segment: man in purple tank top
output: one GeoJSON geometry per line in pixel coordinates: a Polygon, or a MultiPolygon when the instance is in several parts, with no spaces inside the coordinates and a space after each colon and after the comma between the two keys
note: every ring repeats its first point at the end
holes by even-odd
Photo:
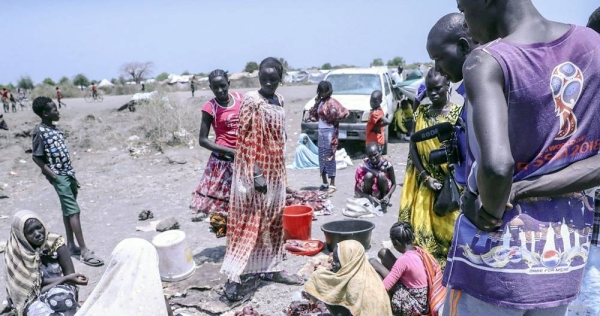
{"type": "MultiPolygon", "coordinates": [[[[476,0],[458,0],[459,9],[464,13],[471,35],[478,43],[487,43],[470,54],[463,69],[470,110],[473,114],[473,128],[480,150],[475,172],[477,191],[476,201],[463,206],[463,213],[457,220],[443,283],[450,288],[444,312],[448,315],[565,315],[567,304],[577,297],[589,252],[593,219],[593,199],[583,190],[593,187],[595,177],[574,181],[560,181],[544,198],[520,199],[509,205],[512,184],[525,183],[541,176],[556,175],[592,159],[600,149],[600,116],[596,115],[600,107],[596,100],[600,100],[600,37],[590,29],[553,22],[542,17],[529,0],[480,1],[476,0]]],[[[597,176],[597,167],[590,170],[591,175],[597,176]]]]}

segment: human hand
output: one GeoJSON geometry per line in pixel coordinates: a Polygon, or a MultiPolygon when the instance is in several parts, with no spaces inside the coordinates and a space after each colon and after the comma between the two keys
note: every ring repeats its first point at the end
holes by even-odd
{"type": "Polygon", "coordinates": [[[381,205],[388,205],[389,203],[389,198],[390,197],[386,196],[381,200],[381,205]]]}
{"type": "Polygon", "coordinates": [[[425,184],[430,190],[434,191],[438,191],[442,189],[442,184],[436,179],[432,177],[428,177],[425,182],[425,184]]]}
{"type": "Polygon", "coordinates": [[[461,197],[461,210],[466,217],[479,229],[487,232],[496,231],[502,224],[502,219],[498,219],[493,217],[483,210],[480,202],[478,202],[478,196],[474,194],[467,190],[461,197]]]}
{"type": "Polygon", "coordinates": [[[68,282],[78,285],[86,286],[88,283],[88,278],[82,274],[78,273],[73,273],[66,276],[68,282]]]}
{"type": "Polygon", "coordinates": [[[267,186],[266,181],[263,176],[262,173],[260,176],[256,177],[254,177],[254,186],[256,191],[260,193],[266,194],[267,192],[267,186]]]}

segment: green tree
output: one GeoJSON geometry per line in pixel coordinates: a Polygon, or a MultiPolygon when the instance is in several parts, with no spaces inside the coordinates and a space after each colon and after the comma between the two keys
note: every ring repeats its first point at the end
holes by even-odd
{"type": "Polygon", "coordinates": [[[190,74],[190,72],[186,70],[187,71],[185,71],[180,75],[185,76],[191,75],[190,74]]]}
{"type": "Polygon", "coordinates": [[[73,80],[74,85],[78,86],[76,87],[82,86],[86,87],[90,85],[89,79],[83,74],[80,73],[75,76],[73,80]]]}
{"type": "Polygon", "coordinates": [[[199,72],[201,73],[197,73],[196,76],[197,77],[201,78],[206,77],[208,77],[208,74],[207,73],[199,72]]]}
{"type": "Polygon", "coordinates": [[[125,80],[124,76],[119,76],[118,81],[121,85],[125,85],[126,83],[126,78],[125,80]]]}
{"type": "Polygon", "coordinates": [[[31,90],[34,89],[34,85],[32,79],[28,76],[21,76],[19,80],[17,82],[17,87],[23,89],[31,90]]]}
{"type": "Polygon", "coordinates": [[[118,82],[119,81],[115,78],[113,78],[109,81],[113,84],[117,84],[118,82]]]}
{"type": "Polygon", "coordinates": [[[406,63],[404,59],[404,58],[397,56],[387,62],[387,66],[390,67],[395,67],[404,66],[406,63]]]}
{"type": "Polygon", "coordinates": [[[384,66],[384,63],[382,59],[381,58],[377,58],[375,59],[371,62],[370,66],[384,66]]]}
{"type": "Polygon", "coordinates": [[[57,84],[50,78],[48,77],[44,79],[42,83],[46,85],[54,86],[57,84]]]}
{"type": "Polygon", "coordinates": [[[244,73],[245,72],[251,73],[259,69],[259,65],[255,62],[251,61],[247,63],[244,69],[244,73]]]}
{"type": "Polygon", "coordinates": [[[322,65],[321,68],[321,69],[326,70],[331,70],[333,68],[331,64],[330,63],[326,63],[322,65]]]}
{"type": "Polygon", "coordinates": [[[168,79],[169,75],[168,73],[164,72],[162,73],[161,73],[157,76],[156,76],[155,80],[161,82],[159,81],[163,81],[167,79],[168,79]]]}
{"type": "Polygon", "coordinates": [[[64,76],[60,78],[59,83],[59,84],[64,85],[69,83],[70,81],[68,77],[64,76]]]}

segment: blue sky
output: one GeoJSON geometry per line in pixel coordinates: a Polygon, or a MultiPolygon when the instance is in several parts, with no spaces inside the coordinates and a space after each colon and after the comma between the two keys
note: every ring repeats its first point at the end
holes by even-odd
{"type": "MultiPolygon", "coordinates": [[[[80,72],[95,80],[118,77],[120,65],[129,61],[154,61],[154,75],[161,72],[180,73],[186,70],[194,73],[205,72],[220,68],[233,72],[241,71],[247,61],[258,61],[267,56],[283,57],[294,67],[320,66],[325,63],[367,66],[375,58],[380,57],[387,61],[395,56],[402,56],[409,62],[429,61],[425,48],[426,36],[432,24],[444,14],[456,11],[456,0],[279,0],[221,0],[119,0],[87,1],[61,0],[3,0],[0,28],[2,32],[0,83],[16,82],[21,75],[30,75],[36,83],[48,76],[56,80],[63,76],[72,77],[80,72]]],[[[545,17],[564,22],[585,25],[590,14],[599,5],[598,0],[566,0],[533,0],[545,17]]]]}

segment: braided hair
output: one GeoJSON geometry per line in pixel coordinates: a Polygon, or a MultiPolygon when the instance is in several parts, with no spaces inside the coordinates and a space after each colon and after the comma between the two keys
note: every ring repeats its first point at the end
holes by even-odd
{"type": "Polygon", "coordinates": [[[333,92],[332,86],[330,82],[326,81],[322,81],[318,84],[317,91],[317,95],[315,99],[315,106],[319,104],[322,101],[327,101],[331,96],[333,92]]]}
{"type": "Polygon", "coordinates": [[[259,66],[259,71],[262,71],[267,68],[271,68],[275,69],[278,74],[280,79],[284,78],[283,77],[283,66],[281,62],[277,59],[273,57],[270,57],[266,58],[262,61],[261,62],[259,66]]]}
{"type": "Polygon", "coordinates": [[[217,77],[224,77],[226,81],[229,81],[227,71],[222,70],[220,69],[216,69],[211,72],[208,77],[209,81],[209,84],[212,84],[212,80],[217,77]]]}
{"type": "Polygon", "coordinates": [[[43,112],[47,110],[48,108],[48,103],[52,102],[52,99],[44,96],[40,96],[40,97],[35,98],[32,103],[32,109],[36,115],[37,115],[41,118],[43,116],[43,112]]]}
{"type": "Polygon", "coordinates": [[[415,238],[413,228],[409,222],[400,221],[393,224],[393,225],[390,229],[390,238],[394,241],[399,244],[409,245],[413,244],[415,238]]]}

